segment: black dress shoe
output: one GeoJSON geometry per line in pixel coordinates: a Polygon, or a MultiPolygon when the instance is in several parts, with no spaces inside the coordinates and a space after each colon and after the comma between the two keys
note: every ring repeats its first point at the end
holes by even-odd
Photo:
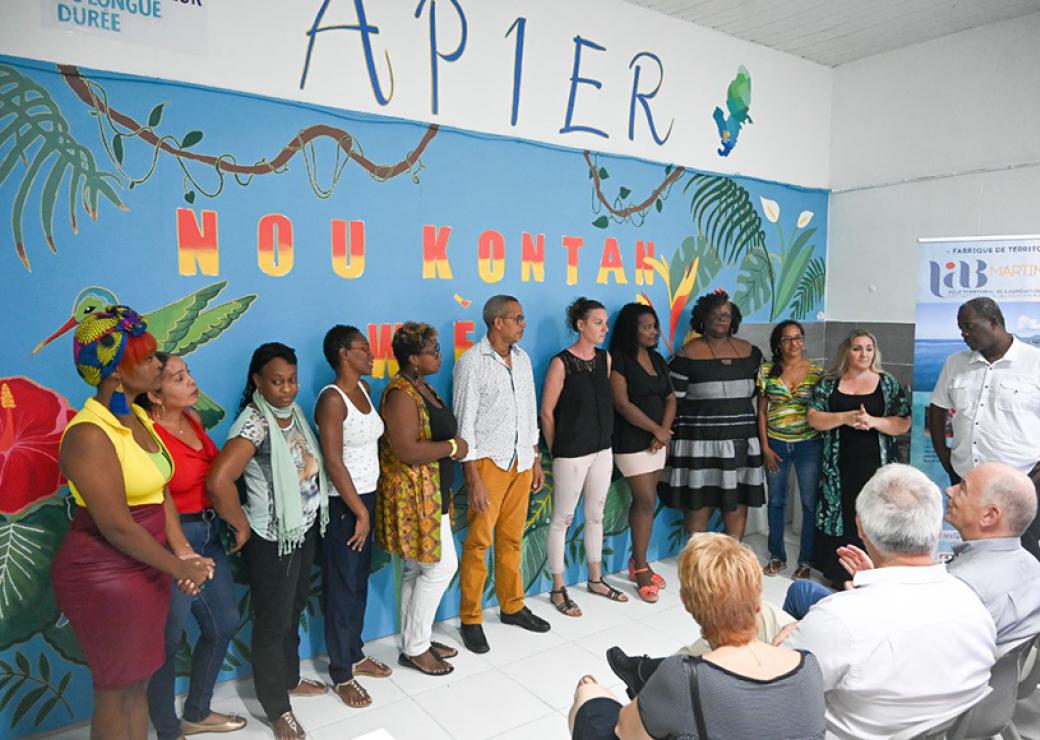
{"type": "Polygon", "coordinates": [[[606,657],[611,670],[624,682],[629,698],[635,699],[647,681],[662,661],[658,659],[652,659],[645,655],[641,656],[627,656],[620,647],[615,646],[606,650],[606,657]]]}
{"type": "Polygon", "coordinates": [[[550,631],[550,623],[534,614],[526,606],[511,614],[501,613],[500,617],[502,623],[518,626],[530,631],[542,633],[550,631]]]}
{"type": "Polygon", "coordinates": [[[481,624],[460,624],[460,631],[465,647],[472,652],[480,654],[488,652],[490,648],[487,641],[481,624]]]}

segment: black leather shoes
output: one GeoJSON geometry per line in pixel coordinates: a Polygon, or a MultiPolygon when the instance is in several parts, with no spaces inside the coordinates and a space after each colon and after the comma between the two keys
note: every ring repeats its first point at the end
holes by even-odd
{"type": "Polygon", "coordinates": [[[481,624],[460,624],[460,631],[465,647],[472,652],[480,654],[488,652],[490,648],[488,644],[481,624]]]}
{"type": "Polygon", "coordinates": [[[550,623],[534,614],[526,606],[511,614],[501,613],[500,617],[502,623],[518,626],[530,631],[542,633],[550,631],[550,623]]]}
{"type": "Polygon", "coordinates": [[[619,647],[615,646],[606,651],[607,661],[611,669],[623,682],[626,686],[626,691],[630,699],[634,699],[661,661],[648,658],[648,656],[629,656],[619,647]]]}

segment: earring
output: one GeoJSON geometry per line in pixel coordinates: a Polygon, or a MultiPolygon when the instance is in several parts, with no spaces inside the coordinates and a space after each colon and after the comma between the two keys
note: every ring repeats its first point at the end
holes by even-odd
{"type": "Polygon", "coordinates": [[[130,411],[121,381],[120,381],[109,402],[109,410],[116,415],[129,415],[130,411]]]}

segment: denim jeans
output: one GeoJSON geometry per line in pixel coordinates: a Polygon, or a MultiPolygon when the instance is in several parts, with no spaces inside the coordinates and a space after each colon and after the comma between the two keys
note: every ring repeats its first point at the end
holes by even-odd
{"type": "MultiPolygon", "coordinates": [[[[361,550],[357,551],[347,546],[348,539],[353,536],[357,521],[356,517],[339,496],[332,496],[329,502],[329,522],[321,541],[322,555],[322,575],[326,644],[329,657],[329,672],[334,686],[353,679],[353,664],[364,660],[362,633],[366,608],[373,543],[373,530],[369,531],[361,550]]],[[[358,494],[369,513],[369,521],[374,523],[376,492],[358,494]]]]}
{"type": "Polygon", "coordinates": [[[215,563],[214,575],[197,597],[185,596],[174,583],[165,628],[166,661],[151,678],[148,687],[149,714],[160,740],[178,738],[182,734],[175,704],[176,655],[189,611],[198,623],[200,635],[192,653],[189,690],[182,715],[187,721],[200,722],[209,716],[214,685],[224,660],[229,642],[239,626],[239,614],[234,595],[230,567],[218,534],[220,520],[214,517],[208,520],[186,520],[182,517],[181,525],[188,542],[197,554],[213,559],[215,563]]]}
{"type": "Polygon", "coordinates": [[[806,579],[802,579],[793,582],[788,589],[782,609],[799,621],[807,615],[812,606],[819,601],[834,593],[832,590],[814,581],[806,579]]]}
{"type": "Polygon", "coordinates": [[[797,442],[787,442],[769,438],[769,446],[780,458],[778,472],[767,472],[768,496],[768,547],[771,557],[787,562],[784,538],[787,490],[790,470],[793,464],[798,485],[802,506],[802,524],[800,538],[799,564],[811,564],[813,560],[816,529],[815,525],[822,457],[822,440],[819,438],[797,442]]]}

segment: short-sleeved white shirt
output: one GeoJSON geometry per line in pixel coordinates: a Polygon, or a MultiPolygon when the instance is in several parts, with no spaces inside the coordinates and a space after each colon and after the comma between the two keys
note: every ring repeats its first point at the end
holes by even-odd
{"type": "Polygon", "coordinates": [[[969,707],[985,693],[996,654],[994,620],[969,585],[947,573],[945,565],[895,566],[861,571],[854,576],[854,589],[834,593],[815,604],[783,646],[811,651],[817,658],[823,673],[828,735],[859,740],[886,740],[904,729],[925,721],[942,722],[969,707]]]}
{"type": "Polygon", "coordinates": [[[976,465],[988,462],[1001,462],[1028,473],[1040,459],[1040,349],[1015,338],[1004,356],[991,365],[980,352],[966,350],[948,357],[931,395],[931,403],[942,408],[954,410],[951,462],[956,473],[962,477],[976,465]]]}

